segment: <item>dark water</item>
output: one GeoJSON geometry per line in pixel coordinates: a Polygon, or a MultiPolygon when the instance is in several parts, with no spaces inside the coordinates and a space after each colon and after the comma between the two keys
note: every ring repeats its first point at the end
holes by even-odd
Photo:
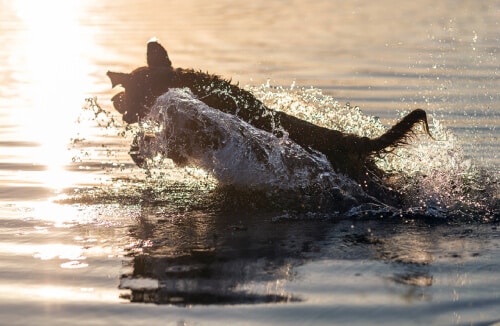
{"type": "Polygon", "coordinates": [[[4,45],[0,55],[0,289],[0,316],[8,325],[57,324],[168,324],[181,325],[230,324],[370,324],[491,325],[500,322],[500,245],[498,227],[499,116],[500,108],[498,68],[500,1],[451,1],[408,4],[323,1],[314,2],[146,1],[99,2],[89,1],[1,1],[0,39],[4,45]],[[214,178],[198,168],[177,168],[169,161],[147,171],[137,168],[127,153],[136,129],[126,129],[111,108],[112,91],[105,71],[129,71],[145,62],[145,43],[155,35],[166,47],[175,66],[192,67],[217,73],[246,85],[268,104],[342,130],[374,136],[400,117],[399,112],[421,107],[428,111],[436,143],[419,134],[409,147],[378,162],[384,169],[398,173],[407,201],[397,212],[362,206],[346,214],[311,206],[310,197],[283,201],[283,197],[218,187],[214,178]],[[101,112],[85,98],[94,98],[105,112],[101,112]]]}

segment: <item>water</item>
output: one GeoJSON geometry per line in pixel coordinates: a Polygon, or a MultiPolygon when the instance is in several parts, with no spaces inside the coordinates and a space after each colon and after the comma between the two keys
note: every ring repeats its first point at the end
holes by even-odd
{"type": "Polygon", "coordinates": [[[378,3],[321,1],[313,2],[252,1],[235,4],[228,1],[136,2],[127,0],[119,3],[96,1],[2,1],[0,26],[1,50],[0,126],[0,314],[7,324],[114,324],[137,323],[185,325],[230,323],[235,324],[494,324],[500,321],[499,235],[498,231],[499,111],[498,57],[500,1],[394,4],[386,0],[378,3]],[[145,43],[154,35],[165,45],[175,66],[199,68],[225,76],[246,85],[266,103],[348,131],[375,134],[398,119],[401,112],[422,106],[431,116],[431,130],[439,142],[418,135],[411,146],[378,162],[385,169],[399,173],[398,186],[407,191],[407,201],[400,215],[363,206],[340,218],[334,211],[312,207],[310,198],[271,205],[282,196],[217,188],[214,177],[197,168],[176,168],[170,163],[147,171],[137,168],[127,153],[136,130],[123,127],[109,100],[114,93],[105,74],[106,70],[127,71],[145,63],[145,43]],[[103,112],[92,104],[95,97],[103,112]]]}

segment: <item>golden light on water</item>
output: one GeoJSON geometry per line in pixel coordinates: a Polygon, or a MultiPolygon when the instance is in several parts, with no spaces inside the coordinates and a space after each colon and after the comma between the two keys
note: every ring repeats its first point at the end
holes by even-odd
{"type": "Polygon", "coordinates": [[[60,286],[36,285],[27,287],[19,284],[14,284],[11,286],[0,286],[0,290],[4,293],[1,297],[9,293],[18,293],[28,297],[32,300],[41,300],[46,302],[48,300],[61,300],[73,302],[91,301],[98,302],[119,302],[121,301],[114,290],[99,288],[86,287],[78,288],[71,288],[60,286]]]}
{"type": "Polygon", "coordinates": [[[71,163],[71,154],[68,148],[70,138],[75,137],[76,119],[84,102],[85,94],[91,87],[91,80],[89,76],[89,60],[84,56],[92,44],[79,22],[83,9],[84,1],[64,1],[60,0],[38,1],[17,0],[14,5],[15,11],[24,27],[20,36],[11,46],[13,62],[21,72],[20,76],[22,88],[19,92],[22,97],[29,99],[19,110],[17,120],[20,127],[20,137],[38,143],[39,147],[31,150],[32,163],[42,165],[47,169],[39,182],[50,188],[60,188],[73,184],[72,174],[65,170],[65,165],[71,163]]]}

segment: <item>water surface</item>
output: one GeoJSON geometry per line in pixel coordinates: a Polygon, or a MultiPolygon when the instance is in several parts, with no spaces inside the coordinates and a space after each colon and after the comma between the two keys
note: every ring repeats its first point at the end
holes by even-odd
{"type": "Polygon", "coordinates": [[[240,1],[44,1],[17,1],[1,1],[0,39],[4,45],[0,55],[0,310],[3,320],[11,325],[50,324],[220,324],[221,319],[230,324],[420,324],[445,325],[494,324],[500,322],[500,247],[498,228],[498,194],[500,105],[498,68],[500,1],[454,1],[405,3],[320,1],[240,1]],[[268,96],[269,88],[259,89],[261,83],[284,87],[272,95],[269,101],[294,100],[310,87],[343,105],[360,106],[364,117],[378,116],[385,125],[393,124],[401,111],[422,107],[431,115],[431,130],[447,136],[438,146],[419,134],[411,148],[424,162],[402,158],[400,162],[388,162],[400,170],[430,168],[424,193],[414,193],[435,209],[466,201],[468,209],[453,216],[425,209],[423,215],[338,217],[334,212],[298,213],[266,204],[264,199],[244,192],[236,197],[218,189],[207,173],[194,169],[167,168],[148,173],[136,167],[127,153],[134,131],[126,129],[108,101],[114,93],[105,74],[107,70],[129,71],[145,63],[145,44],[154,35],[165,45],[175,66],[191,67],[219,74],[251,87],[261,96],[268,96]],[[449,186],[451,179],[471,180],[473,197],[460,198],[449,186]],[[95,98],[104,112],[97,111],[86,98],[95,98]]]}

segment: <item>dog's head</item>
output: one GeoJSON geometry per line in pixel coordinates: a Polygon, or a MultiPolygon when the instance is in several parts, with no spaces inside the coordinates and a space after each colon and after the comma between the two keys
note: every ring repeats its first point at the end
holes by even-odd
{"type": "Polygon", "coordinates": [[[150,107],[155,101],[157,97],[164,93],[171,87],[173,71],[172,65],[166,50],[155,40],[148,42],[147,49],[147,66],[138,68],[130,73],[120,73],[108,71],[107,75],[110,79],[113,87],[120,85],[126,90],[115,95],[112,99],[115,109],[123,115],[123,120],[128,123],[133,123],[137,122],[146,115],[150,107]]]}

